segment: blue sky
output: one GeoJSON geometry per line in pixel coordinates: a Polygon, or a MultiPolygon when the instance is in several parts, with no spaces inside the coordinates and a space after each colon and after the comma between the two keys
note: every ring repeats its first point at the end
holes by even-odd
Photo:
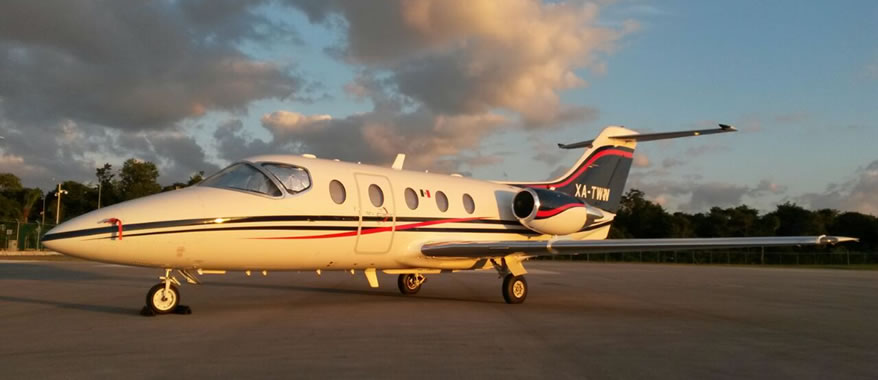
{"type": "MultiPolygon", "coordinates": [[[[792,201],[806,206],[878,213],[878,150],[878,4],[873,1],[819,2],[815,1],[729,2],[620,0],[593,5],[576,2],[499,1],[441,2],[426,0],[371,2],[237,1],[144,4],[158,25],[144,24],[121,7],[111,6],[88,19],[89,3],[60,3],[43,28],[11,27],[0,38],[0,78],[12,84],[0,92],[0,133],[7,137],[0,161],[0,170],[18,173],[27,183],[47,187],[58,177],[88,182],[103,161],[117,165],[130,156],[158,162],[165,182],[178,181],[198,170],[213,170],[255,152],[305,153],[387,164],[397,150],[410,155],[412,168],[462,172],[478,178],[541,180],[576,160],[578,152],[559,152],[553,144],[593,138],[604,125],[621,125],[644,132],[713,127],[720,122],[738,126],[740,133],[639,145],[630,183],[671,210],[696,211],[745,203],[767,211],[779,202],[792,201]],[[52,65],[57,75],[38,74],[34,61],[52,65]],[[58,92],[85,94],[82,101],[58,100],[58,92]],[[177,50],[166,50],[173,36],[182,36],[177,50]],[[55,149],[57,155],[34,154],[55,149]]],[[[0,13],[25,16],[36,7],[6,3],[0,13]]]]}

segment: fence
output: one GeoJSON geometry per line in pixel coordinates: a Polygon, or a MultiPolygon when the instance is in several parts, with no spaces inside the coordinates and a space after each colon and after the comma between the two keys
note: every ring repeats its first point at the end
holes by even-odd
{"type": "Polygon", "coordinates": [[[637,252],[594,254],[586,254],[575,256],[555,256],[547,259],[554,260],[573,260],[603,262],[630,262],[663,263],[716,264],[761,265],[845,265],[878,264],[878,253],[871,252],[829,251],[768,251],[757,248],[744,250],[689,251],[669,252],[637,252]]]}
{"type": "Polygon", "coordinates": [[[42,225],[39,223],[23,223],[15,221],[0,221],[0,250],[17,250],[24,251],[41,249],[40,240],[43,235],[55,225],[49,224],[42,225]]]}

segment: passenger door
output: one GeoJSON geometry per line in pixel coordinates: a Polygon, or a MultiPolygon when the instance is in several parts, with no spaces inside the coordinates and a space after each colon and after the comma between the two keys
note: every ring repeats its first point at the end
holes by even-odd
{"type": "Polygon", "coordinates": [[[355,249],[357,253],[371,254],[384,253],[388,252],[391,246],[395,230],[395,213],[393,193],[389,179],[383,176],[359,173],[355,173],[355,179],[357,187],[359,206],[359,219],[358,236],[355,249]]]}

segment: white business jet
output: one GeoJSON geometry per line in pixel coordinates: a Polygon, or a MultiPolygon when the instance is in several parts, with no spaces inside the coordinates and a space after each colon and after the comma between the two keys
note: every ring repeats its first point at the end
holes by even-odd
{"type": "Polygon", "coordinates": [[[722,125],[718,129],[646,134],[615,126],[605,128],[596,139],[558,147],[565,149],[584,148],[585,152],[566,174],[554,181],[523,183],[494,182],[447,175],[402,170],[404,156],[400,155],[391,168],[319,159],[311,155],[264,155],[237,162],[192,187],[124,202],[79,216],[50,230],[43,239],[44,246],[67,255],[109,263],[164,268],[161,282],[148,291],[144,310],[158,314],[169,313],[178,309],[180,298],[175,272],[191,283],[198,283],[197,274],[225,273],[229,271],[258,272],[294,270],[362,272],[371,287],[379,287],[377,271],[398,275],[398,288],[404,294],[417,294],[428,274],[468,270],[496,270],[503,277],[502,294],[507,304],[523,303],[528,292],[523,261],[538,256],[594,253],[833,244],[856,239],[826,236],[678,239],[606,239],[621,198],[637,142],[736,131],[732,126],[722,125]]]}

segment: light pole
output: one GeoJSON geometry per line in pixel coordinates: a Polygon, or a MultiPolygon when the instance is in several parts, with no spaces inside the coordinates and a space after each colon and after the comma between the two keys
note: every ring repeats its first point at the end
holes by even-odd
{"type": "Polygon", "coordinates": [[[61,196],[64,194],[68,193],[67,191],[62,189],[61,187],[61,183],[58,184],[58,189],[56,193],[57,198],[56,217],[56,224],[57,226],[60,222],[60,208],[61,196]]]}
{"type": "Polygon", "coordinates": [[[40,236],[40,239],[38,239],[37,246],[38,250],[42,250],[41,240],[43,228],[44,230],[45,220],[46,202],[48,194],[44,194],[42,198],[43,198],[43,207],[41,213],[41,222],[39,226],[38,227],[38,236],[40,236]]]}
{"type": "Polygon", "coordinates": [[[44,225],[45,223],[45,216],[46,206],[47,194],[43,196],[43,206],[41,214],[42,218],[42,223],[40,224],[44,225]]]}
{"type": "Polygon", "coordinates": [[[102,182],[99,182],[99,192],[98,197],[97,208],[100,209],[101,207],[101,200],[102,186],[102,182]]]}

